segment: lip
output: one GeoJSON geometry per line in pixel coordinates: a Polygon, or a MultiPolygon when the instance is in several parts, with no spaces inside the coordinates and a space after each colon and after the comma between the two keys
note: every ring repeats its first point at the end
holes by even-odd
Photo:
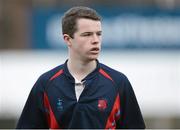
{"type": "Polygon", "coordinates": [[[98,54],[100,50],[98,47],[95,47],[91,49],[90,52],[96,54],[98,54]]]}
{"type": "Polygon", "coordinates": [[[90,51],[91,54],[99,54],[99,51],[90,51]]]}

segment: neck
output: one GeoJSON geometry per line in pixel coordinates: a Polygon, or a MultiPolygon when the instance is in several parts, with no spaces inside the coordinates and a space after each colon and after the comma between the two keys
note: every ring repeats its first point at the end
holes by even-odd
{"type": "Polygon", "coordinates": [[[84,78],[96,68],[96,61],[94,60],[87,62],[80,60],[69,58],[67,64],[69,71],[73,77],[74,77],[80,81],[84,78]]]}

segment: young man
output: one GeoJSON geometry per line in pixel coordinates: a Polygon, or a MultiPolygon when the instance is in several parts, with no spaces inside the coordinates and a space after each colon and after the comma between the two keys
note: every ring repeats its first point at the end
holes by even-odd
{"type": "Polygon", "coordinates": [[[102,32],[101,25],[101,19],[95,10],[87,7],[74,7],[66,12],[62,20],[62,29],[64,41],[67,45],[69,54],[68,60],[63,64],[47,72],[40,77],[32,89],[16,128],[69,128],[67,129],[76,128],[100,128],[104,129],[127,128],[145,128],[145,126],[137,101],[130,83],[125,75],[102,64],[97,60],[101,47],[101,36],[102,32]]]}

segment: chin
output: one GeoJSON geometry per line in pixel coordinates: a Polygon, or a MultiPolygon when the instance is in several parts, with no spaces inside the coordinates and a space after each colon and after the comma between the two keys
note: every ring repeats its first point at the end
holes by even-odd
{"type": "Polygon", "coordinates": [[[93,56],[88,58],[89,60],[90,61],[97,60],[98,56],[93,56]]]}
{"type": "Polygon", "coordinates": [[[87,59],[85,60],[88,61],[92,61],[97,60],[98,56],[99,55],[89,55],[83,58],[87,59]]]}

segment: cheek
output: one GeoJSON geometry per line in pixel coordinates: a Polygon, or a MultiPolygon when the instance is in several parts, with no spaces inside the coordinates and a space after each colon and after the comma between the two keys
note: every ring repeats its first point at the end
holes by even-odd
{"type": "Polygon", "coordinates": [[[88,49],[88,41],[86,40],[80,39],[82,40],[78,40],[75,44],[77,45],[75,45],[76,49],[80,50],[81,51],[86,51],[84,50],[88,49]]]}
{"type": "Polygon", "coordinates": [[[90,42],[91,44],[90,39],[86,38],[81,38],[83,37],[79,38],[75,40],[74,39],[73,46],[74,51],[78,52],[80,54],[84,54],[88,53],[88,52],[90,48],[90,42]]]}
{"type": "Polygon", "coordinates": [[[81,43],[79,41],[74,43],[72,44],[74,44],[72,48],[74,48],[72,49],[78,53],[83,53],[86,49],[85,44],[81,43]]]}
{"type": "Polygon", "coordinates": [[[102,37],[100,37],[99,39],[99,43],[101,46],[102,41],[102,37]]]}

